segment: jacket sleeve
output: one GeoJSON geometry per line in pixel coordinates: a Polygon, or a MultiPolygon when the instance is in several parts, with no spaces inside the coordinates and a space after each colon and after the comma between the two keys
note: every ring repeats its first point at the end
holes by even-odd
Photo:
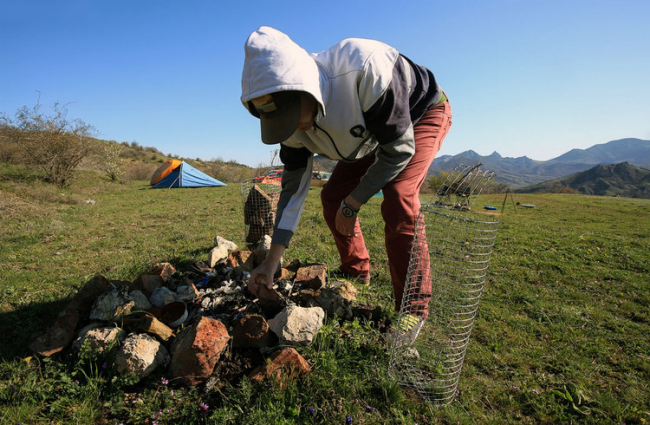
{"type": "Polygon", "coordinates": [[[313,160],[313,154],[305,148],[292,148],[281,144],[280,157],[284,165],[284,169],[282,177],[282,189],[278,203],[272,239],[272,243],[282,244],[287,247],[296,230],[301,217],[307,195],[311,184],[311,180],[313,160]]]}
{"type": "Polygon", "coordinates": [[[415,143],[410,111],[409,99],[411,75],[411,70],[401,58],[397,59],[392,71],[392,78],[387,88],[378,99],[364,114],[367,129],[375,136],[379,143],[375,162],[362,178],[359,184],[351,194],[353,198],[362,203],[366,203],[369,199],[397,176],[408,164],[415,152],[415,143]]]}

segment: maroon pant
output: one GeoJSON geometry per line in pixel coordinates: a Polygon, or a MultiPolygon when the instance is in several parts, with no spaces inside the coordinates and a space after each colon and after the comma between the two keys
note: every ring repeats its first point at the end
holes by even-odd
{"type": "MultiPolygon", "coordinates": [[[[429,109],[414,127],[415,145],[415,154],[400,174],[383,188],[382,216],[385,223],[385,243],[395,298],[395,307],[398,311],[401,305],[414,235],[415,224],[420,210],[419,191],[427,176],[427,172],[451,126],[451,110],[448,100],[429,109]]],[[[369,256],[358,220],[355,225],[356,236],[341,235],[336,229],[335,218],[342,200],[354,190],[367,170],[374,162],[376,158],[370,157],[352,163],[338,162],[328,182],[324,187],[321,193],[324,217],[334,237],[341,259],[341,270],[354,276],[364,277],[369,275],[369,256]]],[[[420,306],[414,309],[422,311],[419,315],[426,315],[426,308],[431,291],[431,280],[426,278],[420,283],[423,297],[417,302],[420,306]]]]}

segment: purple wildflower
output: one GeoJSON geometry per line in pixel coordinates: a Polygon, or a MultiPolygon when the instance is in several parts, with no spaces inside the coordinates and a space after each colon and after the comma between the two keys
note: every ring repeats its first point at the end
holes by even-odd
{"type": "Polygon", "coordinates": [[[315,409],[312,407],[311,406],[308,410],[311,415],[314,416],[315,416],[315,409]]]}
{"type": "Polygon", "coordinates": [[[108,364],[105,360],[102,365],[103,370],[104,369],[107,369],[108,368],[108,364]]]}
{"type": "Polygon", "coordinates": [[[532,392],[538,395],[541,394],[539,390],[535,389],[532,389],[532,392]]]}
{"type": "Polygon", "coordinates": [[[209,405],[205,403],[200,403],[199,408],[200,411],[202,409],[205,415],[207,415],[209,410],[209,405]]]}
{"type": "Polygon", "coordinates": [[[164,385],[168,385],[169,383],[169,381],[163,377],[161,379],[161,383],[164,385]]]}
{"type": "Polygon", "coordinates": [[[346,419],[346,424],[352,424],[352,418],[349,416],[347,416],[346,419]]]}
{"type": "Polygon", "coordinates": [[[367,407],[366,410],[367,414],[368,413],[374,412],[375,408],[373,407],[367,407]]]}
{"type": "Polygon", "coordinates": [[[520,390],[520,387],[518,386],[512,386],[512,389],[515,390],[520,390]]]}

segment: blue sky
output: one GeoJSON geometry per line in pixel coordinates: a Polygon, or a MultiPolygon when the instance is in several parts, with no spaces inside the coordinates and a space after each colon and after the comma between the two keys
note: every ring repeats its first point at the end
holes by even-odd
{"type": "Polygon", "coordinates": [[[0,111],[11,116],[22,106],[33,106],[38,99],[47,111],[56,102],[67,105],[70,118],[78,118],[95,127],[99,138],[156,147],[162,152],[192,158],[233,160],[252,166],[270,162],[272,148],[259,142],[259,122],[248,113],[239,101],[244,42],[249,34],[263,24],[282,30],[309,52],[320,52],[346,37],[374,38],[392,45],[415,61],[430,68],[449,97],[454,115],[452,128],[439,155],[452,155],[471,149],[486,156],[495,151],[507,157],[527,156],[539,160],[551,159],[577,147],[583,149],[627,136],[650,140],[650,38],[647,27],[650,16],[650,0],[558,0],[532,1],[516,0],[338,1],[252,1],[52,0],[43,1],[21,0],[0,3],[0,111]]]}

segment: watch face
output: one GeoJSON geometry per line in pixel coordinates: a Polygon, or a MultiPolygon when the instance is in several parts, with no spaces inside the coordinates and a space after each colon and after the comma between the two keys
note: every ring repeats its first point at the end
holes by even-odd
{"type": "Polygon", "coordinates": [[[356,214],[355,213],[350,207],[346,206],[342,206],[341,210],[344,217],[352,217],[356,214]]]}

